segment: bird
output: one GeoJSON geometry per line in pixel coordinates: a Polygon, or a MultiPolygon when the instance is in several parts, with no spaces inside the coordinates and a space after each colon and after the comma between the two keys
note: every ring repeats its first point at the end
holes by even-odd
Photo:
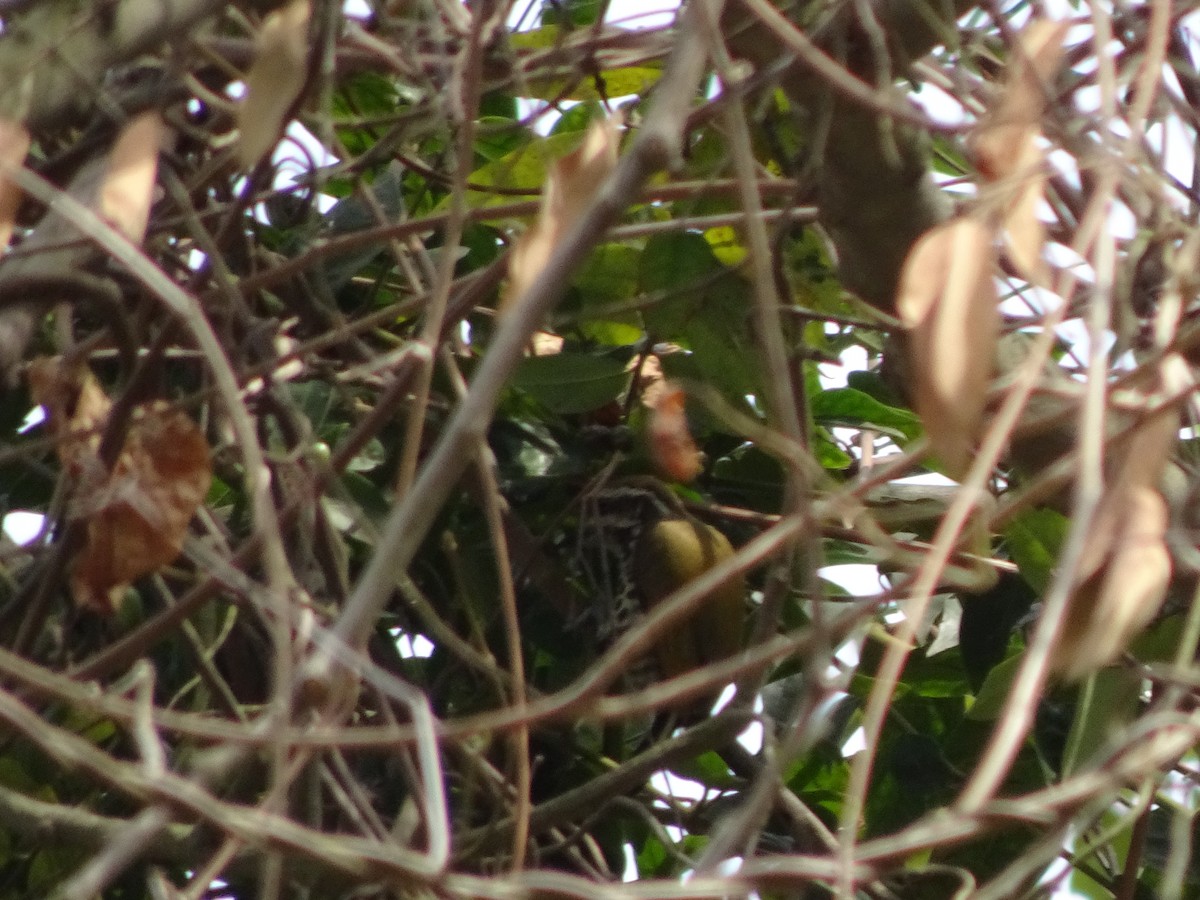
{"type": "MultiPolygon", "coordinates": [[[[638,540],[633,561],[633,573],[639,596],[646,612],[651,611],[678,590],[733,555],[734,549],[726,536],[713,526],[690,517],[661,518],[644,528],[638,540]]],[[[738,572],[724,581],[706,597],[695,611],[681,626],[670,629],[654,646],[659,674],[664,679],[680,676],[707,664],[727,659],[741,650],[746,586],[744,574],[738,572]]]]}

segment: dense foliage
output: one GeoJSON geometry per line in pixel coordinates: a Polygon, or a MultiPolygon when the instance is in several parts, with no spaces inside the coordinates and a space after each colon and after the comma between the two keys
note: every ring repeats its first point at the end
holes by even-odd
{"type": "Polygon", "coordinates": [[[42,524],[32,541],[0,544],[0,897],[1010,897],[1047,895],[1059,879],[1090,897],[1192,897],[1200,880],[1190,852],[1197,766],[1192,439],[1197,193],[1194,164],[1200,79],[1187,3],[1079,2],[1048,11],[1028,2],[695,0],[654,28],[606,25],[606,0],[556,0],[542,4],[304,0],[44,0],[0,4],[0,223],[14,235],[0,263],[0,512],[42,524]],[[1044,60],[1026,36],[1046,17],[1069,20],[1044,60]],[[943,324],[938,311],[982,298],[960,322],[943,324]],[[847,584],[839,565],[872,573],[847,584]]]}

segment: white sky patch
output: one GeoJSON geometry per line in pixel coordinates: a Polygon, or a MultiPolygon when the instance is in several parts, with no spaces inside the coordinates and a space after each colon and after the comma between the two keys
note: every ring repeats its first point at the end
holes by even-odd
{"type": "MultiPolygon", "coordinates": [[[[630,30],[644,30],[667,27],[674,21],[679,4],[670,0],[647,3],[643,0],[611,0],[604,20],[607,24],[630,30]]],[[[563,101],[553,107],[541,100],[526,98],[517,98],[518,116],[523,120],[534,115],[538,116],[531,124],[532,130],[541,135],[548,135],[564,112],[576,105],[577,101],[563,101]]],[[[529,30],[539,27],[539,0],[533,0],[529,3],[516,3],[511,10],[508,19],[509,26],[521,30],[529,30]]],[[[614,107],[627,98],[623,97],[612,97],[608,100],[614,107]]]]}
{"type": "MultiPolygon", "coordinates": [[[[336,165],[340,160],[328,152],[318,139],[298,121],[293,119],[288,123],[280,140],[272,153],[272,161],[275,167],[274,190],[285,191],[311,179],[312,172],[316,169],[336,165]]],[[[225,94],[232,99],[239,100],[245,96],[245,82],[237,81],[227,86],[225,94]]],[[[337,202],[336,198],[318,194],[314,201],[319,212],[325,213],[337,202]]],[[[269,220],[262,203],[255,206],[254,215],[258,221],[265,223],[269,220]]],[[[239,193],[244,189],[245,178],[238,180],[235,188],[239,193]]],[[[356,5],[362,5],[362,0],[350,0],[356,5]]]]}
{"type": "Polygon", "coordinates": [[[865,730],[861,726],[856,729],[844,743],[840,749],[843,758],[849,758],[864,750],[866,746],[865,730]]]}
{"type": "Polygon", "coordinates": [[[889,483],[899,485],[927,485],[955,487],[958,483],[940,473],[930,472],[896,479],[889,483]]]}
{"type": "Polygon", "coordinates": [[[637,865],[636,855],[632,844],[627,842],[622,846],[625,866],[622,875],[622,882],[629,883],[637,881],[640,877],[637,865]]]}
{"type": "Polygon", "coordinates": [[[700,800],[707,792],[707,788],[701,783],[680,776],[667,770],[659,770],[650,777],[650,783],[653,789],[678,801],[689,803],[700,800]]]}
{"type": "Polygon", "coordinates": [[[410,634],[397,630],[393,632],[396,640],[396,646],[401,658],[408,659],[416,658],[423,659],[428,658],[434,653],[435,645],[422,634],[410,634]]]}
{"type": "MultiPolygon", "coordinates": [[[[1003,315],[1024,318],[1031,316],[1043,316],[1060,307],[1063,301],[1059,295],[1049,290],[1022,282],[1001,281],[998,287],[1002,301],[999,309],[1003,315]]],[[[1079,256],[1062,245],[1049,245],[1070,253],[1071,260],[1078,260],[1079,256]]],[[[1090,277],[1078,279],[1090,283],[1092,271],[1089,265],[1083,273],[1090,277]]]]}
{"type": "Polygon", "coordinates": [[[929,118],[940,125],[956,127],[966,124],[970,119],[960,100],[938,86],[926,83],[921,85],[921,89],[911,95],[913,99],[929,118]]]}
{"type": "MultiPolygon", "coordinates": [[[[0,520],[0,529],[9,540],[20,546],[27,545],[36,539],[44,527],[45,517],[42,513],[23,510],[16,510],[10,512],[0,520]]],[[[16,433],[21,435],[25,434],[42,424],[46,418],[45,409],[40,405],[30,409],[16,433]]]]}
{"type": "Polygon", "coordinates": [[[25,434],[43,423],[47,417],[44,408],[39,405],[31,409],[26,415],[21,425],[17,430],[17,434],[25,434]]]}
{"type": "MultiPolygon", "coordinates": [[[[848,348],[842,353],[838,363],[822,363],[818,365],[818,374],[823,389],[846,387],[847,383],[847,377],[851,372],[866,370],[868,365],[867,350],[860,346],[853,346],[848,348]]],[[[832,328],[836,332],[836,325],[832,328]]]]}
{"type": "Polygon", "coordinates": [[[34,541],[42,531],[45,523],[45,518],[43,514],[29,511],[17,510],[9,513],[3,517],[0,527],[6,537],[14,543],[20,546],[26,546],[34,541]]]}
{"type": "Polygon", "coordinates": [[[679,4],[664,0],[648,3],[643,0],[611,0],[605,20],[609,24],[632,30],[644,30],[670,26],[676,15],[679,4]]]}
{"type": "MultiPolygon", "coordinates": [[[[1063,360],[1064,368],[1074,370],[1080,368],[1075,365],[1075,359],[1085,364],[1090,352],[1090,337],[1088,327],[1082,319],[1074,318],[1061,323],[1055,330],[1061,340],[1071,348],[1071,354],[1063,360]]],[[[1106,350],[1111,349],[1116,340],[1115,333],[1106,330],[1103,335],[1106,350]]]]}
{"type": "MultiPolygon", "coordinates": [[[[315,136],[297,121],[292,121],[285,132],[285,136],[275,150],[276,177],[273,185],[276,190],[285,190],[296,185],[310,176],[314,169],[332,166],[339,162],[338,158],[327,152],[315,136]]],[[[322,213],[328,212],[337,202],[335,197],[317,193],[315,204],[318,211],[322,213]]]]}
{"type": "Polygon", "coordinates": [[[866,596],[878,593],[880,589],[879,570],[875,565],[869,564],[848,563],[822,567],[817,573],[823,578],[844,589],[852,596],[866,596]]]}
{"type": "MultiPolygon", "coordinates": [[[[763,727],[760,721],[755,721],[744,730],[737,738],[738,742],[750,753],[757,754],[761,751],[763,745],[764,733],[763,727]]],[[[761,715],[764,709],[764,705],[760,695],[755,700],[753,708],[756,715],[761,715]]],[[[732,698],[732,689],[726,691],[732,698]]]]}
{"type": "Polygon", "coordinates": [[[1076,189],[1081,189],[1081,181],[1077,163],[1073,155],[1061,148],[1050,148],[1046,154],[1046,161],[1063,179],[1067,184],[1076,189]]]}

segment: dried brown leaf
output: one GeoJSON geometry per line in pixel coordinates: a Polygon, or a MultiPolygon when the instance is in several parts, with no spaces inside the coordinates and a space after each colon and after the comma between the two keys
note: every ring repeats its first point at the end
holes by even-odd
{"type": "MultiPolygon", "coordinates": [[[[23,165],[30,145],[30,135],[22,123],[7,119],[0,119],[0,161],[3,165],[18,168],[23,165]]],[[[0,251],[7,247],[10,241],[16,217],[23,195],[21,191],[10,178],[0,176],[0,251]]]]}
{"type": "Polygon", "coordinates": [[[237,120],[239,132],[237,152],[240,163],[246,168],[254,166],[271,151],[280,138],[285,124],[284,119],[303,89],[307,79],[308,32],[311,9],[310,0],[292,0],[284,6],[269,13],[264,19],[256,39],[255,58],[245,80],[245,94],[238,107],[237,120]]]}
{"type": "Polygon", "coordinates": [[[1127,437],[1116,442],[1109,455],[1110,482],[1119,489],[1158,486],[1162,473],[1177,444],[1181,422],[1178,407],[1172,404],[1143,411],[1128,428],[1127,437]]]}
{"type": "Polygon", "coordinates": [[[118,460],[109,472],[97,455],[101,434],[111,411],[111,403],[88,369],[64,366],[59,359],[41,359],[30,365],[29,375],[32,397],[46,408],[48,426],[58,439],[58,455],[72,484],[71,519],[84,522],[86,542],[72,565],[71,584],[76,604],[108,615],[128,585],[172,562],[181,552],[189,521],[206,495],[211,479],[210,451],[201,431],[189,417],[159,402],[136,408],[118,460]]]}
{"type": "Polygon", "coordinates": [[[81,365],[68,365],[59,357],[43,358],[30,361],[28,372],[31,399],[43,408],[49,430],[57,439],[56,450],[67,476],[76,481],[83,476],[85,469],[99,464],[97,457],[101,436],[100,432],[110,413],[112,404],[91,372],[81,365]]]}
{"type": "Polygon", "coordinates": [[[666,385],[651,412],[648,425],[648,440],[650,452],[655,465],[664,476],[671,480],[686,483],[695,479],[703,469],[700,453],[692,437],[685,414],[686,393],[676,386],[666,385]]]}
{"type": "Polygon", "coordinates": [[[1076,680],[1116,660],[1132,638],[1150,622],[1161,607],[1171,575],[1171,559],[1164,539],[1167,523],[1167,508],[1162,496],[1149,486],[1135,486],[1127,490],[1110,491],[1103,502],[1107,519],[1117,525],[1108,537],[1108,553],[1101,566],[1091,573],[1081,572],[1080,582],[1071,596],[1062,634],[1051,660],[1051,670],[1066,680],[1076,680]]]}
{"type": "Polygon", "coordinates": [[[993,230],[985,223],[973,217],[958,217],[928,230],[914,245],[901,270],[896,311],[908,330],[908,354],[913,380],[914,407],[922,420],[934,451],[951,477],[960,478],[968,470],[980,429],[999,326],[998,300],[993,280],[994,255],[993,230]]]}
{"type": "Polygon", "coordinates": [[[615,167],[619,142],[618,123],[611,119],[591,123],[580,147],[555,162],[550,168],[537,220],[520,238],[510,254],[508,285],[499,308],[502,313],[534,283],[546,267],[555,246],[588,207],[604,180],[615,167]]]}
{"type": "Polygon", "coordinates": [[[1027,161],[1019,166],[1023,174],[1020,181],[1013,189],[1013,195],[1008,202],[1003,221],[1009,257],[1021,275],[1031,281],[1035,281],[1042,264],[1041,254],[1045,243],[1045,226],[1038,216],[1038,209],[1043,198],[1046,178],[1041,169],[1042,151],[1030,142],[1026,155],[1027,161]]]}
{"type": "Polygon", "coordinates": [[[1070,23],[1061,21],[1036,20],[1026,27],[1013,54],[1006,81],[995,107],[982,119],[970,138],[970,152],[980,173],[988,180],[1000,180],[1017,172],[1037,136],[1047,97],[1045,87],[1057,70],[1065,50],[1063,42],[1070,23]]]}
{"type": "Polygon", "coordinates": [[[1118,543],[1127,518],[1127,511],[1121,498],[1140,490],[1157,488],[1169,459],[1178,441],[1181,414],[1173,404],[1143,411],[1136,419],[1125,423],[1125,429],[1109,448],[1106,460],[1107,499],[1097,509],[1090,531],[1089,541],[1079,568],[1080,580],[1090,577],[1099,571],[1118,543]]]}
{"type": "Polygon", "coordinates": [[[167,127],[158,111],[148,111],[135,117],[123,126],[109,155],[106,171],[99,191],[99,212],[123,234],[133,242],[140,244],[144,239],[154,194],[161,143],[167,127]]]}

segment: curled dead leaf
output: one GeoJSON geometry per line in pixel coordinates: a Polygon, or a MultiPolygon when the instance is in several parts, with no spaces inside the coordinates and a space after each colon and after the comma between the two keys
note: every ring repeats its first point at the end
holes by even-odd
{"type": "Polygon", "coordinates": [[[692,437],[685,414],[686,394],[680,387],[666,384],[650,414],[647,434],[650,452],[655,465],[663,475],[672,480],[685,483],[694,480],[703,470],[700,453],[692,437]]]}
{"type": "Polygon", "coordinates": [[[1046,86],[1057,70],[1065,50],[1063,43],[1069,25],[1066,21],[1034,20],[1025,28],[1013,53],[1006,80],[996,104],[984,117],[968,139],[969,152],[983,178],[994,181],[1009,177],[1019,170],[1023,162],[1028,163],[1028,151],[1038,134],[1047,99],[1046,86]]]}
{"type": "Polygon", "coordinates": [[[146,112],[136,116],[123,126],[109,155],[106,171],[99,192],[99,212],[132,242],[140,244],[144,239],[154,194],[161,143],[167,127],[157,110],[146,112]]]}
{"type": "Polygon", "coordinates": [[[1137,487],[1157,487],[1162,473],[1178,442],[1181,421],[1179,409],[1174,403],[1144,409],[1127,427],[1124,437],[1116,441],[1110,450],[1108,458],[1109,481],[1117,489],[1129,489],[1137,487]]]}
{"type": "Polygon", "coordinates": [[[238,107],[237,120],[239,134],[237,148],[238,159],[244,168],[252,167],[270,152],[278,141],[285,123],[284,118],[304,88],[307,78],[308,32],[311,9],[310,0],[292,0],[265,16],[256,39],[255,58],[245,80],[245,94],[238,107]]]}
{"type": "Polygon", "coordinates": [[[898,287],[897,312],[908,333],[909,368],[913,375],[913,402],[936,454],[951,477],[960,478],[967,472],[980,431],[999,327],[998,299],[993,280],[994,252],[994,230],[976,217],[958,217],[928,230],[913,246],[902,268],[898,287]]]}
{"type": "Polygon", "coordinates": [[[1135,486],[1127,490],[1109,492],[1102,504],[1120,512],[1106,517],[1116,525],[1109,533],[1103,558],[1097,561],[1097,553],[1090,552],[1084,560],[1078,584],[1071,596],[1062,632],[1051,659],[1051,670],[1065,680],[1077,680],[1116,660],[1132,638],[1154,618],[1164,599],[1171,574],[1171,558],[1164,539],[1167,523],[1167,507],[1162,497],[1154,488],[1135,486]]]}
{"type": "Polygon", "coordinates": [[[1036,20],[1025,28],[1013,53],[1006,80],[995,105],[981,120],[968,139],[969,152],[981,176],[995,185],[990,200],[1002,209],[1001,217],[1011,260],[1022,275],[1032,281],[1040,281],[1044,226],[1036,214],[1044,193],[1044,153],[1037,143],[1047,98],[1046,87],[1059,66],[1065,49],[1063,43],[1069,24],[1060,21],[1036,20]]]}
{"type": "Polygon", "coordinates": [[[1046,177],[1041,167],[1043,152],[1031,142],[1027,151],[1028,162],[1020,167],[1022,174],[1018,183],[1014,185],[1006,204],[1003,220],[1006,244],[1011,261],[1022,276],[1033,282],[1039,281],[1042,264],[1042,251],[1045,244],[1045,226],[1037,214],[1044,195],[1046,177]]]}
{"type": "Polygon", "coordinates": [[[76,604],[107,615],[128,585],[172,562],[180,554],[189,522],[206,495],[212,477],[209,447],[199,427],[186,415],[159,402],[136,408],[118,458],[110,472],[98,456],[101,434],[111,411],[111,402],[87,368],[65,366],[60,359],[40,359],[30,364],[29,375],[32,398],[46,409],[48,427],[58,440],[58,454],[73,487],[68,516],[84,523],[86,541],[72,564],[71,585],[76,604]]]}
{"type": "Polygon", "coordinates": [[[66,364],[60,357],[36,359],[30,362],[27,375],[32,400],[44,409],[48,429],[57,438],[56,452],[68,477],[78,480],[89,465],[89,460],[98,465],[97,454],[101,438],[101,430],[111,411],[111,402],[91,372],[84,366],[66,364]]]}
{"type": "Polygon", "coordinates": [[[537,219],[518,241],[511,252],[509,262],[508,283],[499,308],[501,314],[535,282],[545,268],[556,245],[587,208],[603,182],[615,167],[619,142],[618,122],[612,119],[593,121],[589,127],[579,148],[556,161],[548,174],[537,219]]]}

